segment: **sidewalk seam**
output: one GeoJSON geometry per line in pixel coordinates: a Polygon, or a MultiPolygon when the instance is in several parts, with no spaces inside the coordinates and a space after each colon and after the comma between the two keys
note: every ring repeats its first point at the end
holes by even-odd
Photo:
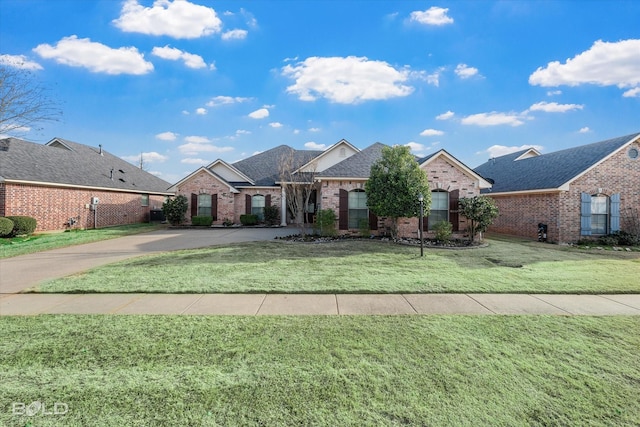
{"type": "Polygon", "coordinates": [[[414,314],[420,314],[407,298],[406,295],[407,294],[401,294],[401,295],[403,298],[412,309],[414,312],[414,314]]]}
{"type": "Polygon", "coordinates": [[[575,314],[566,309],[555,305],[538,297],[536,294],[527,294],[538,300],[553,307],[566,313],[569,315],[575,315],[575,314]]]}
{"type": "Polygon", "coordinates": [[[627,303],[620,302],[613,299],[609,298],[604,294],[597,294],[597,296],[601,297],[607,300],[630,308],[635,310],[640,311],[640,309],[634,306],[626,304],[627,303]]]}
{"type": "Polygon", "coordinates": [[[254,315],[258,315],[260,312],[268,295],[268,294],[265,293],[263,298],[257,310],[254,314],[254,315]]]}
{"type": "Polygon", "coordinates": [[[192,306],[202,299],[205,294],[201,294],[201,295],[185,308],[185,309],[180,312],[180,315],[184,315],[192,306]]]}
{"type": "Polygon", "coordinates": [[[471,294],[463,294],[465,295],[476,303],[484,308],[493,314],[499,314],[497,313],[486,306],[476,299],[471,296],[471,294]]]}

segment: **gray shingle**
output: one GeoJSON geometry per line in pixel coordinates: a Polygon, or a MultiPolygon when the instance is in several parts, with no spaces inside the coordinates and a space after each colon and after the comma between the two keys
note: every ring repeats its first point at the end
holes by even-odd
{"type": "Polygon", "coordinates": [[[489,191],[493,193],[547,189],[555,189],[570,181],[600,161],[640,135],[640,133],[636,133],[603,141],[528,158],[516,160],[525,150],[492,159],[473,170],[486,179],[493,180],[493,188],[489,191]]]}
{"type": "Polygon", "coordinates": [[[368,178],[370,174],[371,166],[382,157],[382,149],[387,145],[380,143],[375,143],[339,163],[317,174],[318,177],[337,178],[368,178]]]}
{"type": "Polygon", "coordinates": [[[63,184],[73,186],[133,191],[143,193],[156,193],[169,194],[167,190],[171,184],[133,165],[126,161],[103,150],[101,155],[99,148],[85,145],[57,138],[66,148],[58,144],[44,145],[30,142],[15,138],[5,138],[1,145],[7,149],[0,150],[0,176],[6,180],[16,180],[43,183],[63,184]],[[113,168],[113,179],[111,179],[111,172],[113,168]]]}
{"type": "MultiPolygon", "coordinates": [[[[233,163],[233,166],[253,180],[256,186],[275,186],[276,182],[280,180],[279,171],[282,159],[293,155],[293,170],[297,169],[322,153],[322,151],[308,150],[296,150],[286,145],[281,145],[243,160],[233,163]]],[[[241,186],[249,184],[247,183],[235,183],[241,186]]]]}

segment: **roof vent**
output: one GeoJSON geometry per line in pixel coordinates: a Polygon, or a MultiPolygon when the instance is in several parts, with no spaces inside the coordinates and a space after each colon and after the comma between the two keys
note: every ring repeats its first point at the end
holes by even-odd
{"type": "Polygon", "coordinates": [[[0,140],[0,151],[8,151],[9,149],[10,144],[10,140],[8,139],[2,139],[4,140],[0,140]]]}
{"type": "Polygon", "coordinates": [[[99,153],[102,157],[103,153],[102,146],[103,145],[99,144],[99,153]]]}

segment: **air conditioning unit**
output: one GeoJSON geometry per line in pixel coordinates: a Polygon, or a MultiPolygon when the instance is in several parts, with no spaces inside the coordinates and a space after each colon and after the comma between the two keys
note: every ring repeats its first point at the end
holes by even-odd
{"type": "Polygon", "coordinates": [[[97,197],[92,197],[91,200],[91,204],[93,205],[97,205],[99,202],[99,198],[97,197]]]}

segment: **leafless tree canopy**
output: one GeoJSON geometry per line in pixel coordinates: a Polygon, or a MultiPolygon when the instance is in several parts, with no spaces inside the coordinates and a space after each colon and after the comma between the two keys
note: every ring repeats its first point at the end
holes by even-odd
{"type": "Polygon", "coordinates": [[[0,64],[0,134],[23,133],[34,128],[38,129],[37,124],[48,121],[56,121],[62,113],[55,102],[48,97],[47,89],[37,83],[30,71],[0,64]]]}
{"type": "Polygon", "coordinates": [[[279,165],[279,173],[280,185],[284,188],[287,202],[287,208],[300,228],[301,234],[305,234],[306,209],[313,191],[317,185],[315,181],[315,170],[312,165],[310,169],[303,171],[296,171],[300,165],[298,165],[295,156],[295,151],[291,150],[280,158],[279,165]]]}

